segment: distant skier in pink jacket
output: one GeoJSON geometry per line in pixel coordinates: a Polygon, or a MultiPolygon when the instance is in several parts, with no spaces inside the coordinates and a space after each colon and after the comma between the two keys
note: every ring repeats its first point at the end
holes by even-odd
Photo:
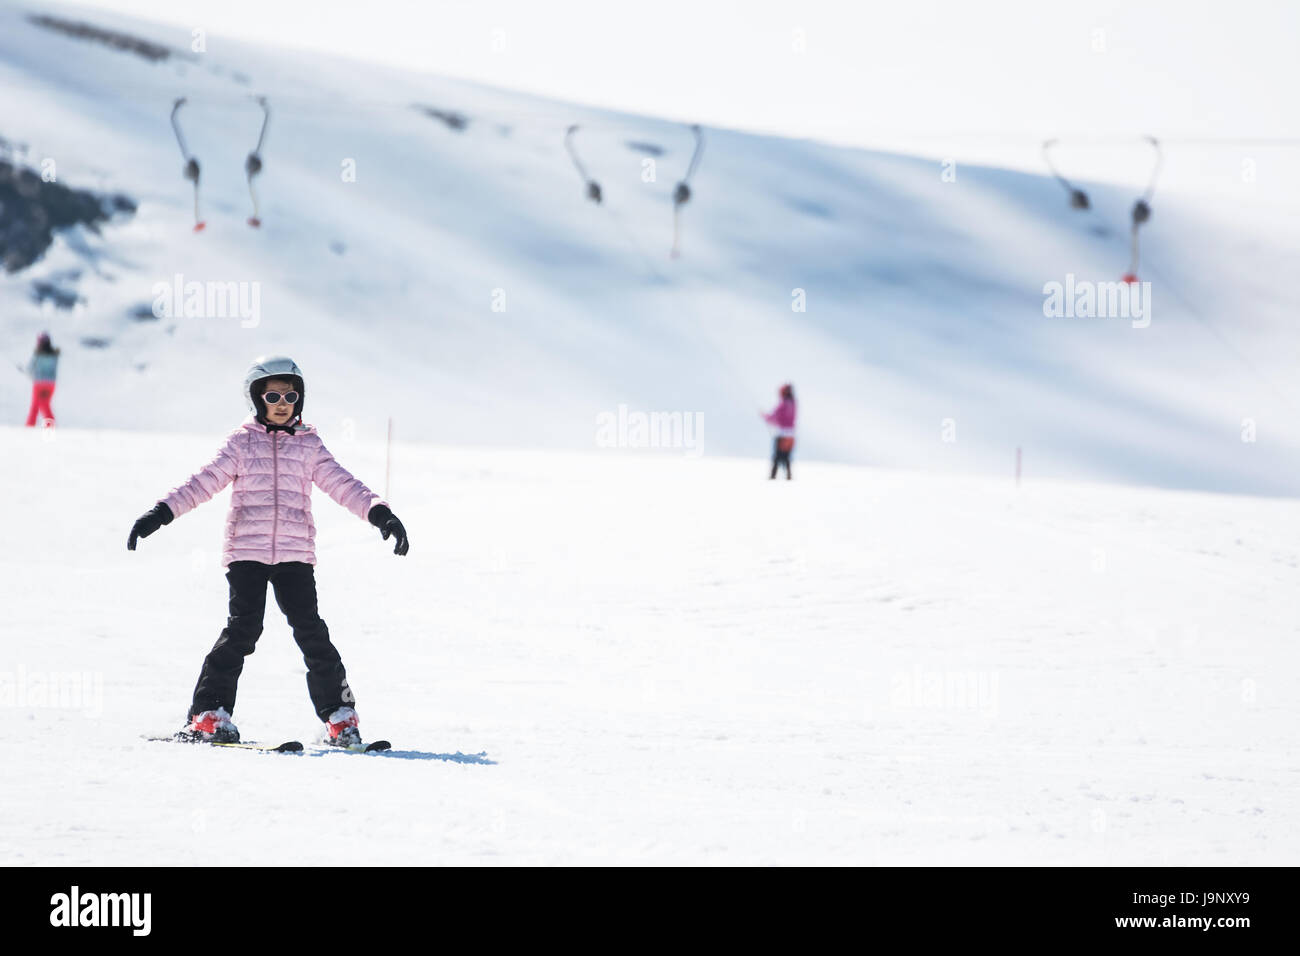
{"type": "Polygon", "coordinates": [[[776,479],[779,464],[784,466],[787,479],[791,479],[791,455],[795,441],[796,404],[792,384],[784,384],[780,390],[780,404],[770,413],[763,414],[764,420],[774,427],[775,431],[770,479],[776,479]]]}
{"type": "Polygon", "coordinates": [[[395,554],[406,555],[409,545],[404,527],[382,500],[334,459],[313,427],[301,421],[305,384],[301,370],[289,357],[258,359],[245,377],[244,394],[253,415],[229,435],[216,457],[137,520],[128,539],[128,550],[135,550],[138,537],[145,537],[234,484],[226,523],[222,564],[230,586],[230,612],[227,625],[203,664],[182,738],[232,743],[240,738],[232,720],[238,679],[263,629],[267,584],[271,585],[306,661],[308,690],[317,715],[326,723],[325,740],[344,747],[361,744],[355,702],[342,661],[318,612],[315,581],[314,524],[311,513],[312,486],[318,486],[349,511],[379,528],[384,539],[395,538],[395,554]]]}

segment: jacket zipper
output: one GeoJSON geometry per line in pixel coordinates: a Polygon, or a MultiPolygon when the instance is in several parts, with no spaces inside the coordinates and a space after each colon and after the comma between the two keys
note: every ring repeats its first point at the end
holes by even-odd
{"type": "Polygon", "coordinates": [[[273,446],[273,526],[271,552],[271,563],[275,564],[276,537],[278,526],[278,432],[272,432],[273,446]]]}

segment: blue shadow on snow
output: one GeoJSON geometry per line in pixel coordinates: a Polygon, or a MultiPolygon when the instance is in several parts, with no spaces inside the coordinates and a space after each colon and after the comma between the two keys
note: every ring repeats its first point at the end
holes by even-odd
{"type": "MultiPolygon", "coordinates": [[[[488,758],[486,752],[474,754],[466,754],[459,752],[452,754],[443,754],[405,750],[389,750],[385,751],[376,751],[363,755],[372,758],[380,757],[384,758],[410,760],[439,760],[464,764],[487,765],[496,765],[497,762],[488,758]]],[[[327,750],[306,749],[301,755],[313,757],[333,756],[334,752],[327,750]]]]}

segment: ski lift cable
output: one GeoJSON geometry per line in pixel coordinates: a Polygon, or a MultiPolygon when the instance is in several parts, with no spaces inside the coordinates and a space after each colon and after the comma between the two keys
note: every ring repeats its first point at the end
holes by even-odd
{"type": "MultiPolygon", "coordinates": [[[[629,245],[642,260],[647,270],[675,303],[680,314],[689,316],[694,327],[708,330],[709,318],[693,305],[675,280],[658,267],[635,236],[622,215],[615,207],[606,205],[606,209],[610,218],[629,245]]],[[[734,386],[738,386],[737,394],[743,394],[749,391],[749,383],[739,375],[726,356],[723,346],[711,336],[706,336],[706,340],[711,348],[724,375],[734,386]]]]}
{"type": "MultiPolygon", "coordinates": [[[[677,306],[677,311],[683,315],[690,316],[694,325],[700,328],[707,328],[707,318],[692,304],[679,287],[678,283],[656,265],[654,260],[645,250],[616,206],[604,205],[603,208],[619,233],[643,263],[647,271],[667,293],[677,306]]],[[[740,394],[748,390],[748,383],[740,377],[727,359],[722,347],[709,336],[708,340],[726,377],[730,379],[733,385],[740,385],[740,394]]]]}
{"type": "MultiPolygon", "coordinates": [[[[352,99],[345,96],[274,94],[280,112],[314,109],[326,110],[332,113],[352,111],[406,111],[426,108],[421,103],[410,100],[370,100],[352,99]]],[[[479,119],[489,122],[529,123],[551,129],[573,123],[574,112],[589,108],[553,108],[540,107],[525,109],[475,109],[466,117],[471,120],[479,119]]],[[[661,117],[643,117],[630,115],[625,117],[614,116],[585,118],[578,124],[585,130],[643,130],[650,126],[668,128],[680,125],[680,121],[661,117]]],[[[240,108],[247,102],[247,94],[218,91],[195,91],[187,97],[194,102],[207,105],[240,108]]],[[[155,96],[158,90],[151,88],[138,88],[137,98],[155,96]]],[[[112,92],[128,92],[118,86],[112,92]]]]}
{"type": "MultiPolygon", "coordinates": [[[[313,107],[334,112],[342,110],[408,110],[413,104],[410,99],[356,99],[330,92],[284,93],[274,95],[280,107],[313,107]]],[[[966,129],[940,132],[903,128],[874,128],[873,133],[878,136],[905,140],[912,139],[981,140],[998,143],[1028,145],[1038,141],[1032,132],[1001,129],[966,129]]],[[[1300,135],[1241,134],[1220,136],[1188,134],[1161,136],[1162,142],[1169,145],[1300,147],[1300,135]]],[[[531,107],[527,109],[475,109],[474,116],[489,119],[572,119],[574,109],[531,107]]],[[[248,94],[233,90],[193,89],[192,98],[206,102],[243,106],[248,94]]],[[[158,97],[159,89],[154,85],[112,83],[104,92],[142,101],[158,97]]],[[[1132,141],[1132,135],[1077,131],[1058,135],[1057,140],[1112,144],[1132,141]]],[[[605,119],[584,121],[584,127],[643,127],[648,120],[669,124],[679,121],[669,118],[630,117],[620,120],[605,119]]],[[[445,97],[442,91],[435,91],[439,97],[445,97]]]]}
{"type": "Polygon", "coordinates": [[[642,261],[647,271],[661,284],[667,287],[672,287],[672,279],[658,268],[653,258],[643,247],[619,210],[613,206],[605,205],[604,208],[620,233],[642,261]]]}
{"type": "MultiPolygon", "coordinates": [[[[1142,195],[1142,200],[1149,203],[1154,193],[1158,179],[1163,168],[1164,156],[1160,140],[1153,136],[1149,135],[1142,138],[1150,144],[1155,154],[1155,158],[1146,188],[1142,195]]],[[[1062,174],[1052,157],[1052,150],[1062,142],[1060,138],[1050,138],[1042,143],[1041,150],[1044,161],[1052,175],[1069,193],[1082,192],[1062,174]]]]}
{"type": "Polygon", "coordinates": [[[1255,381],[1261,383],[1279,399],[1294,416],[1300,416],[1300,407],[1293,398],[1280,388],[1274,380],[1257,366],[1254,361],[1232,342],[1213,321],[1194,305],[1190,297],[1181,293],[1176,285],[1172,284],[1156,267],[1148,262],[1146,269],[1159,283],[1162,291],[1169,293],[1183,310],[1205,328],[1253,377],[1255,381]]]}
{"type": "MultiPolygon", "coordinates": [[[[282,93],[275,96],[280,107],[315,107],[328,110],[408,110],[414,105],[410,99],[356,99],[326,93],[306,94],[282,93]]],[[[1031,133],[1004,130],[970,130],[931,132],[900,128],[872,130],[878,135],[902,139],[982,140],[1004,144],[1029,144],[1040,141],[1031,133]]],[[[1243,134],[1222,136],[1202,135],[1160,136],[1161,143],[1168,145],[1300,147],[1300,136],[1252,135],[1243,134]]],[[[478,109],[472,115],[490,120],[534,119],[548,121],[573,118],[573,109],[536,107],[525,109],[478,109]]],[[[1080,131],[1056,135],[1050,143],[1085,142],[1098,145],[1117,145],[1134,141],[1132,134],[1100,134],[1080,131]]],[[[630,116],[624,119],[586,119],[581,125],[590,128],[640,128],[650,121],[670,125],[681,122],[671,118],[630,116]]],[[[206,90],[192,92],[193,99],[240,107],[247,99],[247,94],[233,91],[206,90]]],[[[115,85],[108,92],[117,92],[137,98],[156,96],[159,90],[153,86],[115,85]]]]}
{"type": "MultiPolygon", "coordinates": [[[[583,131],[629,132],[657,128],[664,131],[681,125],[681,121],[658,116],[589,116],[574,124],[574,114],[593,109],[586,107],[564,108],[539,107],[523,109],[483,108],[466,113],[466,120],[527,126],[552,131],[557,127],[566,128],[571,125],[579,125],[583,131]]],[[[327,111],[331,113],[386,111],[402,112],[428,110],[427,104],[411,100],[360,100],[342,96],[274,94],[280,113],[288,112],[327,111]]],[[[247,102],[247,94],[229,93],[218,91],[196,91],[187,96],[191,102],[213,107],[239,109],[247,102]]],[[[135,98],[142,99],[155,96],[158,90],[142,87],[135,98]]],[[[126,92],[117,87],[113,92],[126,92]]]]}
{"type": "MultiPolygon", "coordinates": [[[[316,108],[333,112],[351,110],[408,110],[417,105],[409,99],[354,99],[330,93],[284,94],[275,95],[279,107],[316,108]]],[[[966,130],[943,132],[930,132],[901,129],[873,129],[878,136],[904,139],[982,140],[1007,145],[1038,142],[1032,133],[1001,130],[966,130]]],[[[1162,144],[1201,146],[1252,146],[1282,148],[1300,148],[1300,136],[1252,135],[1213,136],[1173,135],[1160,137],[1162,144]]],[[[541,123],[571,121],[574,109],[535,107],[526,109],[476,109],[471,118],[518,121],[529,120],[541,123]]],[[[593,129],[643,128],[649,123],[676,125],[682,121],[670,118],[628,116],[624,118],[585,119],[581,125],[593,129]]],[[[1085,142],[1101,145],[1112,145],[1132,142],[1133,136],[1126,134],[1098,134],[1082,132],[1060,134],[1048,142],[1085,142]]],[[[234,91],[212,90],[194,90],[188,98],[207,103],[239,107],[246,103],[248,94],[234,91]]],[[[106,92],[141,101],[157,97],[159,91],[156,86],[113,84],[106,92]]]]}

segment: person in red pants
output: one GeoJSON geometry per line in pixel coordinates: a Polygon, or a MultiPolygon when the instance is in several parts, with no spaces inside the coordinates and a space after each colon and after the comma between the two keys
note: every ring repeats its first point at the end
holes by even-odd
{"type": "Polygon", "coordinates": [[[50,403],[55,389],[59,350],[53,347],[48,333],[41,333],[38,337],[36,349],[28,364],[26,371],[32,377],[33,385],[31,404],[26,423],[26,427],[34,427],[39,414],[46,426],[54,426],[55,420],[50,403]]]}

